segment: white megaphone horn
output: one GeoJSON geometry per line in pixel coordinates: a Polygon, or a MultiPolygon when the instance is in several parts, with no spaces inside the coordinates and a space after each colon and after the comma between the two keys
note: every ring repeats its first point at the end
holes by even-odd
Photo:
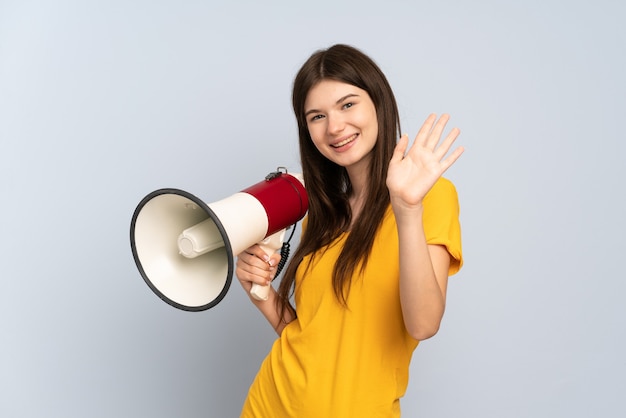
{"type": "MultiPolygon", "coordinates": [[[[149,194],[139,203],[132,217],[130,232],[131,249],[139,272],[149,287],[165,302],[179,309],[190,311],[201,311],[213,307],[223,299],[229,289],[234,271],[234,257],[254,244],[260,244],[267,253],[272,253],[280,248],[283,242],[286,229],[301,220],[308,210],[308,197],[300,174],[288,174],[286,169],[279,167],[276,172],[269,173],[264,180],[227,198],[208,204],[191,194],[180,189],[159,189],[149,194]]],[[[254,285],[251,291],[252,296],[260,300],[267,299],[270,286],[254,285]]]]}

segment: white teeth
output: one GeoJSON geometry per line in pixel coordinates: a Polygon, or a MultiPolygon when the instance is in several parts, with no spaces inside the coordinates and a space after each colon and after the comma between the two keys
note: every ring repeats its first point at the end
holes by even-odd
{"type": "Polygon", "coordinates": [[[357,134],[355,134],[351,136],[343,141],[340,142],[332,145],[333,147],[338,148],[343,146],[351,142],[356,138],[357,134]]]}

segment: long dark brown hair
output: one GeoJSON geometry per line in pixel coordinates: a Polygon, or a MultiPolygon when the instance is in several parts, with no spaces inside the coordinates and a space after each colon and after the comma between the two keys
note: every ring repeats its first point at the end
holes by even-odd
{"type": "Polygon", "coordinates": [[[278,290],[278,306],[283,318],[295,285],[296,270],[306,256],[329,244],[352,225],[344,246],[336,262],[332,277],[334,292],[339,301],[345,306],[350,288],[351,278],[358,267],[361,272],[365,267],[375,236],[389,203],[389,194],[385,183],[388,166],[400,132],[399,116],[395,99],[387,79],[375,62],[356,48],[340,44],[316,52],[305,62],[295,77],[292,94],[292,102],[298,126],[300,155],[304,181],[309,198],[308,224],[301,237],[299,245],[285,271],[278,290]],[[334,80],[354,85],[368,93],[376,109],[378,128],[378,137],[372,152],[364,208],[353,223],[351,210],[348,199],[352,191],[352,187],[346,169],[330,161],[319,152],[313,143],[308,130],[304,106],[309,91],[323,80],[334,80]]]}

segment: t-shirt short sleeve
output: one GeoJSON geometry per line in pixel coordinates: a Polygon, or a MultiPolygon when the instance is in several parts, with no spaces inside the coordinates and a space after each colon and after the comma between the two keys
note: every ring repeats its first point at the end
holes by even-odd
{"type": "Polygon", "coordinates": [[[452,182],[444,178],[440,178],[428,193],[424,199],[423,204],[424,208],[423,215],[423,221],[426,240],[428,244],[445,246],[451,257],[451,261],[449,269],[449,275],[453,275],[459,271],[463,264],[461,237],[461,229],[459,219],[459,205],[456,189],[452,182]]]}

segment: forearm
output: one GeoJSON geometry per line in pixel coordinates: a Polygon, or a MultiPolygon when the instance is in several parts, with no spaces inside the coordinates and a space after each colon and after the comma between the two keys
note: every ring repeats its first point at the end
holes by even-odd
{"type": "Polygon", "coordinates": [[[399,292],[404,321],[408,332],[416,339],[421,340],[429,338],[437,333],[445,310],[445,297],[447,281],[447,266],[441,266],[445,261],[446,253],[442,256],[436,253],[442,249],[434,249],[427,244],[422,223],[422,210],[421,206],[408,210],[395,210],[398,228],[399,246],[400,279],[399,292]],[[446,277],[437,277],[437,272],[446,277]]]}

